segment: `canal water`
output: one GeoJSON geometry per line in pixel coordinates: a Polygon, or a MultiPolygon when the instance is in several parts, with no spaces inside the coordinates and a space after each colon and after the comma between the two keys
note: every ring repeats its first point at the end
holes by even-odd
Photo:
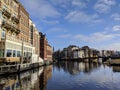
{"type": "Polygon", "coordinates": [[[90,63],[74,62],[60,61],[62,62],[58,62],[53,65],[42,67],[32,70],[16,74],[8,75],[4,75],[0,76],[0,90],[120,90],[120,67],[118,66],[110,67],[102,64],[90,63]]]}

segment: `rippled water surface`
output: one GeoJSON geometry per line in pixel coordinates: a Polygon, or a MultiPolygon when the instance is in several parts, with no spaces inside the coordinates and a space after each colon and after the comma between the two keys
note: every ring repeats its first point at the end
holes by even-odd
{"type": "Polygon", "coordinates": [[[113,67],[103,66],[105,65],[100,64],[96,64],[90,63],[92,64],[86,63],[69,62],[61,62],[57,64],[53,67],[53,72],[52,77],[48,80],[47,89],[48,90],[120,90],[120,68],[119,66],[113,67]]]}
{"type": "Polygon", "coordinates": [[[101,64],[90,63],[74,62],[58,62],[53,65],[45,67],[41,67],[38,69],[31,70],[26,72],[18,73],[20,74],[8,75],[0,76],[0,90],[120,90],[120,66],[117,66],[111,67],[101,64]]]}

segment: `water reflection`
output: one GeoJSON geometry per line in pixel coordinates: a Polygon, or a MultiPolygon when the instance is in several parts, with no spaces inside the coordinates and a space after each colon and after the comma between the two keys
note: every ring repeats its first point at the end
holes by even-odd
{"type": "Polygon", "coordinates": [[[80,63],[76,62],[71,62],[73,61],[69,62],[65,61],[60,61],[62,62],[57,62],[55,65],[58,70],[59,70],[63,69],[66,73],[67,72],[72,75],[79,74],[80,72],[89,73],[93,71],[91,70],[95,70],[101,66],[101,64],[97,63],[88,63],[78,62],[80,63]]]}
{"type": "Polygon", "coordinates": [[[76,62],[72,62],[63,61],[55,63],[53,66],[43,67],[41,67],[41,68],[25,72],[15,75],[4,76],[0,76],[0,90],[120,90],[120,84],[119,86],[120,80],[119,81],[120,72],[120,68],[119,66],[109,67],[105,65],[96,63],[90,63],[76,62]]]}
{"type": "Polygon", "coordinates": [[[12,75],[0,76],[0,90],[17,90],[15,89],[20,90],[46,90],[46,87],[48,79],[52,76],[52,66],[47,66],[49,67],[43,67],[33,70],[32,70],[18,74],[12,75]]]}
{"type": "Polygon", "coordinates": [[[119,74],[120,68],[120,67],[115,67],[117,66],[111,67],[102,64],[94,63],[90,63],[76,62],[64,61],[66,62],[62,61],[61,61],[59,62],[58,62],[54,65],[53,70],[53,75],[51,79],[50,78],[48,85],[47,83],[47,87],[48,89],[46,90],[120,90],[120,84],[119,86],[120,80],[119,81],[120,72],[119,74]],[[117,73],[114,72],[119,72],[117,73]]]}
{"type": "Polygon", "coordinates": [[[120,66],[113,66],[113,72],[120,72],[120,66]]]}

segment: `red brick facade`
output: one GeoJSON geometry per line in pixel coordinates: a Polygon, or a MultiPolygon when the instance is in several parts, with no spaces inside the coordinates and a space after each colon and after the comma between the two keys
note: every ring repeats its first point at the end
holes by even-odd
{"type": "Polygon", "coordinates": [[[51,61],[52,59],[52,48],[48,43],[47,38],[46,40],[46,35],[45,35],[40,32],[39,35],[40,33],[40,56],[43,60],[47,60],[51,61]]]}

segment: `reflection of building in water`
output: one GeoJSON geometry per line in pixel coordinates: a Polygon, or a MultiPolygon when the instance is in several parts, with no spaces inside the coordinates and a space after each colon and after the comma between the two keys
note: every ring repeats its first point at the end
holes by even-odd
{"type": "Polygon", "coordinates": [[[4,76],[1,80],[0,78],[0,90],[11,90],[15,87],[16,87],[20,86],[18,84],[18,80],[16,76],[14,74],[14,76],[6,78],[4,76]]]}
{"type": "Polygon", "coordinates": [[[99,67],[99,64],[95,63],[90,63],[76,62],[69,62],[65,61],[64,63],[64,61],[62,62],[59,63],[59,62],[55,65],[57,68],[58,69],[62,69],[66,72],[71,73],[69,74],[73,75],[77,74],[81,72],[88,73],[95,69],[99,67]]]}
{"type": "Polygon", "coordinates": [[[39,88],[40,86],[40,90],[46,90],[47,81],[51,78],[52,74],[52,66],[49,66],[45,67],[41,75],[40,74],[39,85],[40,85],[39,88]]]}
{"type": "Polygon", "coordinates": [[[39,77],[42,73],[43,72],[43,68],[38,69],[34,70],[33,70],[22,73],[18,75],[13,75],[8,77],[4,77],[2,78],[1,76],[0,83],[0,90],[17,90],[15,89],[20,90],[39,90],[39,85],[40,87],[39,82],[39,77]]]}
{"type": "Polygon", "coordinates": [[[120,72],[120,67],[118,66],[114,66],[112,67],[113,71],[114,72],[120,72]]]}

